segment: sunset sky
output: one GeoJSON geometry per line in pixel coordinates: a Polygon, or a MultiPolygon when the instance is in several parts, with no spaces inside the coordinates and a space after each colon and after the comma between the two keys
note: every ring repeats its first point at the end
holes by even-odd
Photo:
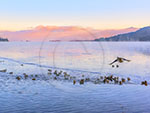
{"type": "Polygon", "coordinates": [[[132,26],[134,27],[138,27],[138,28],[150,25],[150,0],[0,0],[0,30],[9,30],[13,31],[27,29],[38,26],[39,25],[60,26],[78,26],[89,27],[99,29],[114,29],[127,28],[132,26]]]}

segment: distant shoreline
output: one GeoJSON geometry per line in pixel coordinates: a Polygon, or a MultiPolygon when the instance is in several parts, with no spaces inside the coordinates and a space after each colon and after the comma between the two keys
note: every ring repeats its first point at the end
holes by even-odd
{"type": "Polygon", "coordinates": [[[10,41],[6,38],[1,38],[0,36],[0,42],[8,42],[10,41]]]}
{"type": "MultiPolygon", "coordinates": [[[[44,41],[47,42],[108,42],[106,43],[111,42],[119,42],[117,43],[122,42],[150,42],[150,41],[100,41],[91,40],[87,41],[44,41]]],[[[44,42],[42,41],[27,41],[29,42],[24,41],[0,41],[1,42],[21,42],[25,43],[26,42],[26,43],[35,42],[44,42]]]]}

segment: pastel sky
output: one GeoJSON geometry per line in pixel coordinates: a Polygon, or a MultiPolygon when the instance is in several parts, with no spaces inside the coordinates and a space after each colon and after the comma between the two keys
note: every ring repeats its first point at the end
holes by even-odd
{"type": "Polygon", "coordinates": [[[0,30],[10,30],[14,31],[17,30],[30,29],[30,27],[34,27],[39,25],[60,26],[77,26],[90,27],[98,29],[108,29],[117,28],[115,29],[125,28],[133,26],[134,27],[138,27],[138,28],[150,25],[150,0],[0,0],[0,30]]]}

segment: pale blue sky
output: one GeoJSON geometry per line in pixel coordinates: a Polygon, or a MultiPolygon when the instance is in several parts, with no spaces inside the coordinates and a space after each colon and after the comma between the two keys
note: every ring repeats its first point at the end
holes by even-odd
{"type": "Polygon", "coordinates": [[[117,28],[124,28],[133,26],[134,27],[141,27],[145,26],[150,25],[150,0],[0,0],[0,30],[16,30],[25,29],[30,27],[34,27],[40,25],[72,26],[70,25],[76,26],[91,27],[100,29],[117,28]]]}

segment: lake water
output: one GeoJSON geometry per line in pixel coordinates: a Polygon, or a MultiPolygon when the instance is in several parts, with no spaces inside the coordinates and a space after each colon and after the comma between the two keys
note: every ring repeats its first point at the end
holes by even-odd
{"type": "Polygon", "coordinates": [[[4,42],[0,42],[0,70],[7,69],[7,73],[0,72],[0,113],[12,113],[29,112],[46,113],[53,112],[60,113],[65,112],[74,113],[85,112],[90,113],[111,112],[115,113],[126,112],[140,112],[148,113],[150,110],[150,86],[144,86],[140,85],[142,81],[147,80],[150,84],[150,43],[148,42],[80,42],[4,42]],[[126,78],[127,77],[131,77],[131,83],[122,85],[106,84],[94,84],[89,82],[79,86],[78,82],[75,86],[71,81],[56,80],[52,80],[48,78],[47,71],[49,68],[53,70],[62,70],[80,79],[82,74],[91,78],[96,77],[100,75],[113,75],[126,78]],[[119,65],[119,68],[113,68],[109,65],[117,56],[126,58],[132,61],[119,64],[116,63],[115,65],[119,65]],[[27,73],[28,75],[35,74],[41,75],[38,79],[34,81],[31,79],[21,79],[20,81],[16,80],[16,76],[22,76],[23,73],[27,73]],[[10,75],[9,72],[13,72],[13,75],[10,75]]]}

